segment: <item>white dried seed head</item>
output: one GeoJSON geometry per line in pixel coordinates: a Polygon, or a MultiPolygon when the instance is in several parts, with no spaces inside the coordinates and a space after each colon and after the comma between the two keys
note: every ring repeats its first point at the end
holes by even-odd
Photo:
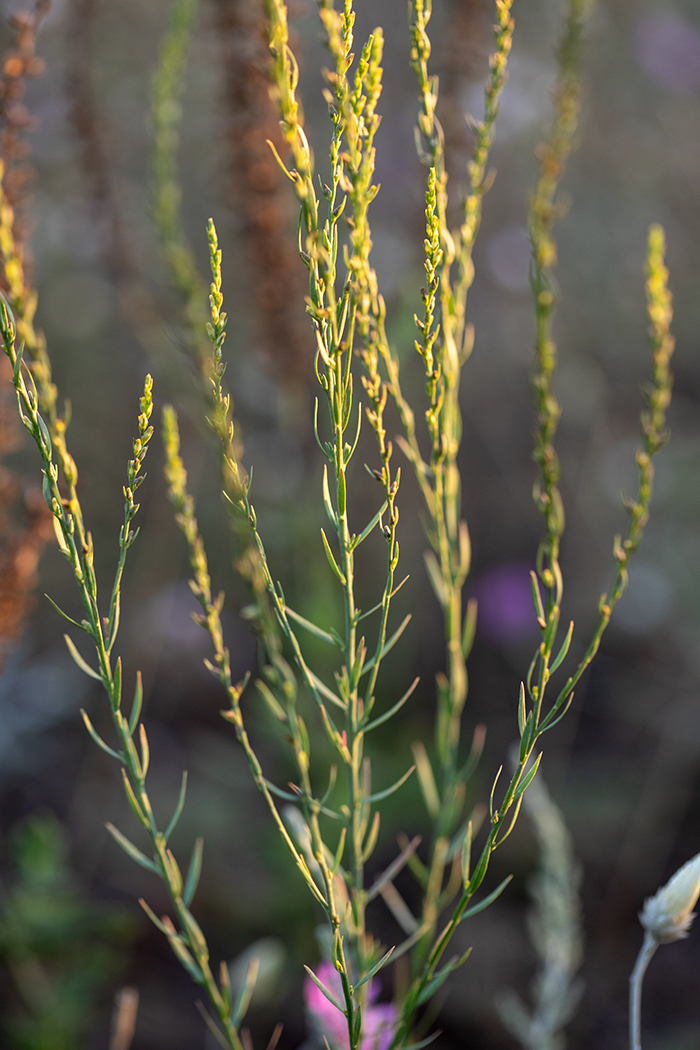
{"type": "Polygon", "coordinates": [[[659,942],[668,942],[686,937],[695,915],[692,910],[700,895],[700,853],[681,867],[663,887],[652,897],[646,900],[640,916],[641,925],[659,942]]]}

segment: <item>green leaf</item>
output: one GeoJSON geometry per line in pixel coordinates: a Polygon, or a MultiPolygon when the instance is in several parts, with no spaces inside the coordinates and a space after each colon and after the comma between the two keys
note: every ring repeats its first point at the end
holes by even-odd
{"type": "Polygon", "coordinates": [[[366,725],[364,729],[365,733],[377,727],[387,721],[396,714],[411,696],[420,680],[417,676],[414,681],[398,702],[385,712],[366,725]]]}
{"type": "Polygon", "coordinates": [[[305,965],[304,968],[315,984],[333,1006],[337,1008],[343,1015],[347,1017],[347,1013],[346,1011],[328,988],[326,987],[309,967],[305,965]]]}
{"type": "Polygon", "coordinates": [[[181,786],[178,801],[173,815],[164,835],[164,839],[166,844],[177,825],[183,809],[185,801],[187,785],[187,779],[188,775],[185,769],[182,774],[181,786]]]}
{"type": "Polygon", "coordinates": [[[260,679],[257,679],[255,684],[262,697],[275,718],[284,723],[287,719],[285,712],[272,691],[266,683],[260,679]]]}
{"type": "Polygon", "coordinates": [[[471,946],[462,956],[454,959],[435,975],[424,988],[417,1000],[417,1005],[421,1005],[432,997],[452,973],[462,966],[471,953],[472,949],[471,946]]]}
{"type": "Polygon", "coordinates": [[[416,768],[413,764],[403,776],[398,779],[391,787],[371,795],[365,800],[366,804],[370,804],[381,801],[394,793],[401,787],[416,768]]]}
{"type": "Polygon", "coordinates": [[[160,931],[169,938],[173,930],[169,930],[158,918],[143,898],[139,898],[139,903],[149,918],[160,931]]]}
{"type": "Polygon", "coordinates": [[[114,750],[105,743],[97,733],[84,709],[81,709],[81,715],[88,731],[95,743],[104,751],[112,757],[121,762],[124,762],[124,756],[114,750]]]}
{"type": "Polygon", "coordinates": [[[334,692],[317,676],[309,669],[306,668],[309,678],[316,689],[331,702],[335,705],[339,707],[344,711],[346,707],[341,698],[334,692]]]}
{"type": "Polygon", "coordinates": [[[86,674],[90,677],[98,681],[102,681],[101,675],[87,664],[83,657],[81,656],[71,638],[66,634],[64,634],[64,639],[70,654],[78,667],[86,674]]]}
{"type": "MultiPolygon", "coordinates": [[[[384,604],[384,600],[383,600],[365,612],[357,616],[356,621],[358,623],[383,608],[384,604]]],[[[391,600],[404,585],[410,577],[410,573],[394,588],[389,597],[391,600]]]]}
{"type": "Polygon", "coordinates": [[[411,745],[416,763],[420,787],[427,810],[432,819],[436,819],[440,810],[440,800],[431,764],[424,745],[420,740],[411,745]]]}
{"type": "Polygon", "coordinates": [[[286,604],[284,608],[287,615],[315,636],[336,648],[336,641],[330,634],[306,619],[292,609],[286,604]]]}
{"type": "Polygon", "coordinates": [[[513,797],[513,801],[516,801],[524,792],[532,781],[538,769],[542,756],[543,752],[540,752],[532,767],[517,787],[513,797]]]}
{"type": "Polygon", "coordinates": [[[333,555],[324,531],[322,528],[321,533],[324,547],[327,558],[330,565],[343,587],[346,587],[346,580],[344,575],[338,566],[333,555]]]}
{"type": "Polygon", "coordinates": [[[420,835],[416,835],[408,844],[397,857],[374,882],[366,894],[366,902],[368,903],[377,896],[388,882],[392,881],[403,868],[412,856],[422,840],[420,835]]]}
{"type": "Polygon", "coordinates": [[[570,623],[565,639],[557,656],[550,667],[550,673],[554,673],[564,660],[568,652],[572,638],[574,626],[573,619],[570,623]]]}
{"type": "Polygon", "coordinates": [[[331,523],[336,531],[337,530],[338,524],[337,516],[333,508],[330,496],[328,480],[328,472],[327,467],[324,463],[322,487],[324,507],[331,523]]]}
{"type": "Polygon", "coordinates": [[[131,713],[128,725],[129,735],[133,736],[141,712],[143,700],[143,685],[141,672],[137,670],[136,677],[136,683],[135,687],[131,713]]]}
{"type": "Polygon", "coordinates": [[[427,551],[424,555],[425,564],[432,587],[441,607],[446,608],[448,603],[444,583],[436,557],[432,551],[427,551]]]}
{"type": "Polygon", "coordinates": [[[525,692],[524,683],[521,682],[518,707],[518,726],[521,739],[525,731],[527,716],[525,701],[525,692]]]}
{"type": "Polygon", "coordinates": [[[191,904],[197,888],[201,872],[203,848],[203,837],[198,837],[195,841],[190,861],[182,895],[183,902],[188,909],[191,904]]]}
{"type": "Polygon", "coordinates": [[[461,917],[460,922],[484,910],[497,899],[514,877],[510,875],[503,880],[495,890],[480,902],[472,907],[466,910],[461,917]]]}
{"type": "Polygon", "coordinates": [[[391,637],[384,645],[378,657],[372,658],[364,667],[362,673],[363,675],[373,668],[375,664],[381,661],[388,652],[392,649],[403,633],[408,624],[412,618],[412,614],[408,614],[391,637]]]}
{"type": "Polygon", "coordinates": [[[159,874],[159,868],[153,861],[149,859],[135,846],[111,823],[106,823],[106,827],[108,831],[125,852],[139,865],[152,872],[159,874]]]}
{"type": "Polygon", "coordinates": [[[232,1017],[232,1021],[233,1027],[237,1029],[244,1017],[248,1009],[255,987],[259,969],[260,961],[256,956],[250,960],[247,970],[245,979],[236,999],[233,1010],[232,1017]]]}
{"type": "Polygon", "coordinates": [[[351,544],[351,549],[353,550],[360,546],[364,541],[369,536],[381,519],[386,510],[388,505],[387,501],[385,501],[379,511],[374,516],[359,536],[353,537],[351,544]]]}
{"type": "Polygon", "coordinates": [[[84,623],[79,623],[63,612],[57,604],[52,600],[48,594],[44,595],[57,612],[68,622],[72,625],[87,633],[92,634],[91,628],[84,623]]]}
{"type": "Polygon", "coordinates": [[[467,660],[471,652],[476,631],[477,615],[477,598],[470,598],[467,603],[462,636],[462,650],[463,658],[467,660]]]}

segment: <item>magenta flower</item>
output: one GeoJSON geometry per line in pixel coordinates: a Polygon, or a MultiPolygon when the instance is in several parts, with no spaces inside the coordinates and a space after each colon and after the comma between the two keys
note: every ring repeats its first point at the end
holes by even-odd
{"type": "MultiPolygon", "coordinates": [[[[349,1050],[349,1042],[347,1021],[343,1013],[336,1009],[311,979],[307,975],[304,988],[304,993],[308,1022],[320,1040],[325,1036],[332,1050],[349,1050]]],[[[378,983],[373,980],[369,984],[368,1000],[370,1004],[363,1013],[362,1036],[359,1050],[388,1050],[392,1040],[397,1019],[397,1010],[393,1004],[376,1004],[374,1001],[379,993],[378,983]]],[[[330,963],[323,961],[316,970],[318,978],[340,1002],[344,1001],[340,976],[330,963]]]]}

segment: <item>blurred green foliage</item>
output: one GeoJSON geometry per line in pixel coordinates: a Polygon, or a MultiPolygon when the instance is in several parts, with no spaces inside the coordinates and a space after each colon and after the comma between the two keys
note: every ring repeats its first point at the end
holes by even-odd
{"type": "Polygon", "coordinates": [[[0,968],[6,1009],[2,1021],[3,1036],[11,1050],[72,1050],[81,1045],[108,984],[114,980],[123,966],[121,951],[132,938],[135,929],[127,913],[113,906],[99,905],[79,891],[70,870],[65,830],[56,817],[48,812],[37,812],[22,822],[10,834],[10,850],[16,871],[10,885],[2,888],[0,903],[0,968]]]}

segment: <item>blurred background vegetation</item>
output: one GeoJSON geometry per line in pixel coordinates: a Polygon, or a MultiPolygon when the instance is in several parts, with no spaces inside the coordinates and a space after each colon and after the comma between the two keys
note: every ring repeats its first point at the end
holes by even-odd
{"type": "MultiPolygon", "coordinates": [[[[564,722],[550,735],[542,773],[567,820],[583,871],[584,997],[567,1035],[571,1050],[625,1045],[627,981],[642,936],[635,912],[675,867],[700,849],[700,127],[700,18],[695,0],[598,0],[585,49],[585,94],[578,148],[565,179],[573,204],[560,226],[559,396],[564,408],[559,439],[568,527],[562,550],[566,619],[574,617],[585,638],[612,570],[612,536],[624,526],[619,490],[632,490],[639,388],[647,373],[643,271],[646,231],[651,220],[666,226],[677,341],[671,445],[660,455],[652,519],[609,633],[564,722]]],[[[180,308],[161,261],[151,219],[149,90],[172,0],[53,0],[35,46],[45,69],[25,51],[14,0],[3,7],[2,150],[11,157],[55,379],[74,411],[69,436],[103,579],[115,565],[125,469],[144,373],[153,372],[157,399],[175,401],[183,422],[184,450],[216,586],[227,589],[226,638],[239,675],[255,664],[255,642],[238,610],[246,603],[218,496],[215,459],[184,350],[180,308]],[[25,96],[7,90],[27,75],[25,96]]],[[[159,910],[159,885],[120,852],[103,828],[106,820],[132,828],[114,767],[91,743],[77,711],[85,706],[99,732],[107,720],[102,696],[72,663],[62,640],[63,626],[43,592],[75,616],[78,595],[41,516],[35,451],[20,439],[8,383],[0,400],[0,541],[2,672],[0,679],[0,982],[4,1046],[33,1050],[108,1047],[115,993],[134,986],[140,995],[134,1050],[189,1050],[209,1046],[191,982],[134,901],[142,894],[159,910]]],[[[267,94],[260,0],[202,0],[189,58],[180,155],[185,228],[206,279],[206,219],[214,215],[224,252],[228,368],[262,535],[291,605],[313,619],[338,617],[337,594],[318,540],[320,464],[312,433],[312,338],[303,313],[304,271],[296,256],[292,197],[264,142],[278,134],[267,94]]],[[[473,786],[481,800],[515,735],[517,690],[536,638],[527,582],[541,527],[531,499],[533,413],[528,388],[533,329],[528,280],[527,198],[538,172],[534,151],[548,120],[553,46],[563,12],[562,0],[532,0],[515,8],[515,40],[493,154],[498,176],[486,200],[469,311],[477,336],[463,384],[464,440],[460,466],[475,558],[467,592],[480,600],[480,623],[471,660],[467,728],[487,724],[485,755],[473,786]]],[[[266,966],[249,1018],[258,1046],[283,1019],[283,1048],[304,1043],[301,962],[316,962],[315,911],[274,833],[230,729],[218,715],[223,698],[202,665],[208,638],[192,621],[185,552],[166,500],[155,446],[141,493],[141,533],[126,574],[120,646],[129,682],[143,669],[155,802],[171,809],[183,767],[190,771],[190,791],[174,848],[189,851],[195,834],[205,835],[205,865],[195,910],[218,957],[234,960],[255,940],[266,966]]],[[[373,207],[374,261],[390,311],[390,336],[414,369],[408,385],[420,397],[421,363],[413,351],[413,314],[420,302],[424,175],[412,146],[417,90],[409,69],[405,0],[357,0],[357,41],[378,21],[386,33],[382,126],[377,138],[379,195],[373,207]]],[[[536,840],[525,818],[495,861],[493,885],[510,870],[516,878],[500,901],[460,929],[459,943],[475,949],[441,1006],[439,1047],[507,1048],[515,1045],[494,1010],[493,994],[509,985],[526,997],[535,959],[525,925],[528,881],[537,864],[536,840]]],[[[416,674],[422,681],[401,722],[375,741],[374,767],[388,784],[405,769],[411,741],[431,735],[434,675],[443,660],[438,610],[423,570],[417,494],[405,472],[400,536],[405,584],[396,611],[415,615],[381,682],[387,698],[399,696],[416,674]]],[[[435,0],[433,70],[439,74],[454,201],[471,146],[464,110],[477,114],[491,40],[489,0],[435,0]]],[[[653,1050],[696,1048],[700,1031],[700,933],[655,958],[646,983],[647,1046],[653,1050]]],[[[321,169],[328,137],[320,68],[325,62],[313,0],[291,2],[307,120],[321,169]]],[[[377,871],[394,855],[397,832],[421,833],[423,817],[416,783],[390,799],[374,864],[377,871]]],[[[252,696],[246,716],[273,780],[288,780],[284,748],[252,696]]],[[[355,507],[359,522],[373,513],[376,492],[358,460],[355,507]]],[[[381,901],[370,917],[387,943],[398,933],[381,901]]],[[[365,561],[366,598],[380,565],[365,561]]],[[[320,768],[328,759],[319,736],[315,752],[320,768]]]]}

